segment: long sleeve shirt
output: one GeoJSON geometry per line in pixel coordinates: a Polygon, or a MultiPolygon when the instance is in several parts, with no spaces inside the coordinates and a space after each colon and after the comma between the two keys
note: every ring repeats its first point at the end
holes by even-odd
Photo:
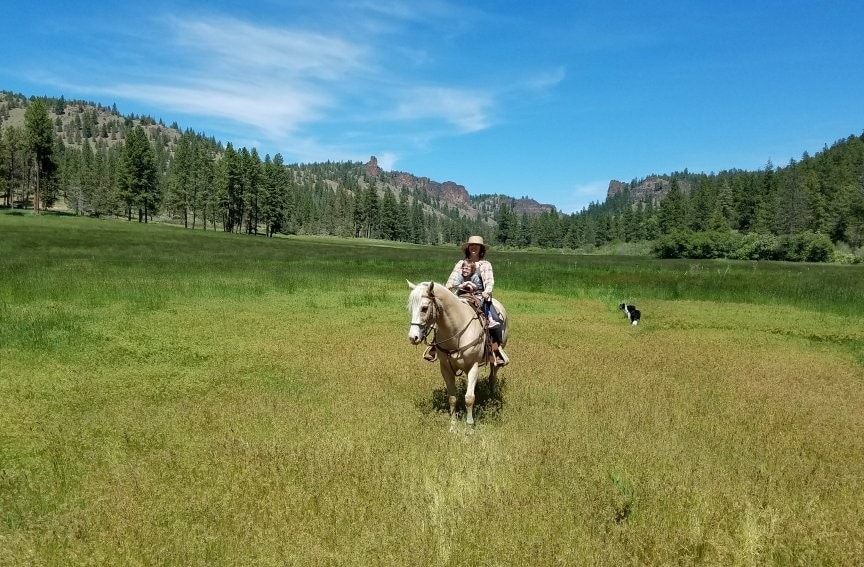
{"type": "MultiPolygon", "coordinates": [[[[475,262],[475,268],[483,283],[484,290],[487,294],[491,295],[494,285],[494,276],[492,266],[490,262],[485,260],[480,260],[475,262]]],[[[461,268],[463,260],[456,261],[456,263],[447,281],[446,286],[449,289],[453,289],[461,279],[461,268]]]]}

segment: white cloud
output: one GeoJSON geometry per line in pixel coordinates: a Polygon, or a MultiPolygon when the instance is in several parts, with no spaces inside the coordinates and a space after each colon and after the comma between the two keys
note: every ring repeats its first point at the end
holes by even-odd
{"type": "Polygon", "coordinates": [[[394,169],[395,165],[398,160],[397,154],[390,152],[384,152],[380,155],[376,155],[377,162],[380,168],[385,171],[391,171],[394,169]]]}
{"type": "Polygon", "coordinates": [[[176,45],[186,47],[187,55],[191,55],[213,71],[244,75],[254,71],[271,74],[274,80],[280,80],[290,76],[331,81],[344,80],[345,74],[363,70],[370,55],[370,48],[338,37],[300,29],[257,26],[233,19],[219,20],[173,21],[176,45]]]}
{"type": "Polygon", "coordinates": [[[555,87],[561,83],[566,77],[566,71],[564,67],[558,67],[550,71],[539,73],[533,77],[529,78],[525,85],[529,89],[540,91],[545,91],[555,87]]]}
{"type": "Polygon", "coordinates": [[[488,128],[491,124],[490,110],[493,105],[492,94],[442,87],[417,87],[405,91],[396,109],[395,118],[408,121],[435,118],[441,118],[457,127],[461,133],[475,132],[488,128]]]}
{"type": "Polygon", "coordinates": [[[579,212],[585,208],[592,202],[604,202],[608,189],[608,181],[594,181],[577,185],[566,195],[564,201],[561,205],[560,211],[568,214],[579,212]]]}
{"type": "Polygon", "coordinates": [[[314,121],[320,117],[330,102],[326,94],[312,90],[301,90],[288,87],[278,89],[272,86],[250,90],[234,83],[211,81],[198,81],[185,86],[170,86],[131,84],[118,85],[107,89],[110,95],[140,100],[165,108],[194,115],[203,115],[217,117],[252,126],[268,137],[281,137],[298,130],[302,124],[314,121]]]}
{"type": "MultiPolygon", "coordinates": [[[[431,83],[421,74],[436,64],[427,54],[422,43],[406,50],[404,42],[393,42],[386,35],[366,34],[338,25],[322,30],[302,27],[299,19],[290,26],[260,25],[234,18],[184,16],[164,18],[154,34],[165,39],[155,48],[144,40],[124,43],[132,58],[148,59],[154,67],[140,67],[133,78],[105,87],[102,92],[121,99],[142,102],[145,106],[201,118],[235,138],[259,139],[289,158],[356,156],[377,147],[414,148],[426,146],[437,139],[479,132],[499,123],[504,117],[497,115],[507,99],[516,100],[526,93],[554,88],[565,76],[563,67],[534,75],[523,73],[519,82],[506,78],[481,84],[431,83]]],[[[367,9],[356,20],[377,19],[400,33],[409,35],[418,20],[440,26],[459,13],[458,6],[436,1],[422,8],[399,0],[377,4],[375,10],[367,9]]],[[[379,156],[379,162],[391,168],[396,164],[396,153],[379,156]]]]}

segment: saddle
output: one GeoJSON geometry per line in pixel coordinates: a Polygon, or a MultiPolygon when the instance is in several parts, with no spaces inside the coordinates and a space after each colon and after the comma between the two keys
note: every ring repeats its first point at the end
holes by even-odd
{"type": "Polygon", "coordinates": [[[494,352],[492,348],[492,340],[488,325],[488,319],[482,304],[485,302],[473,294],[465,294],[459,298],[471,306],[472,306],[482,326],[484,333],[484,354],[485,362],[480,365],[488,364],[493,365],[497,363],[494,352]]]}
{"type": "Polygon", "coordinates": [[[488,323],[483,306],[484,301],[473,294],[467,293],[459,296],[460,300],[461,300],[469,305],[473,308],[485,331],[488,331],[488,323]]]}
{"type": "MultiPolygon", "coordinates": [[[[472,294],[467,293],[458,297],[463,301],[472,307],[483,329],[484,339],[484,362],[480,363],[480,367],[487,364],[495,366],[503,366],[509,363],[509,359],[500,347],[498,352],[501,354],[502,360],[496,360],[495,354],[492,348],[492,340],[488,326],[488,322],[483,305],[483,300],[472,294]]],[[[422,356],[422,360],[429,362],[433,362],[437,360],[438,356],[437,350],[434,344],[428,347],[422,356]]]]}

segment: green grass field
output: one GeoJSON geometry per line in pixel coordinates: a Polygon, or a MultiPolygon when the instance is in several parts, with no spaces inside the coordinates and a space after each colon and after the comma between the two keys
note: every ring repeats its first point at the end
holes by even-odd
{"type": "Polygon", "coordinates": [[[0,564],[545,565],[700,564],[857,565],[864,561],[864,266],[654,260],[645,258],[492,251],[497,294],[511,314],[510,358],[495,395],[480,380],[474,435],[449,434],[441,375],[407,341],[406,280],[445,280],[459,250],[328,239],[249,237],[155,225],[0,212],[0,564]],[[630,327],[616,306],[626,299],[643,310],[642,326],[630,327]]]}

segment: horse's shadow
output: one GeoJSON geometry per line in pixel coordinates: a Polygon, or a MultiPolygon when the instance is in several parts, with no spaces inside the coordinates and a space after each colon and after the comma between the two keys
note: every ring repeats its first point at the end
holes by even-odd
{"type": "MultiPolygon", "coordinates": [[[[487,377],[478,379],[475,388],[474,417],[478,420],[496,421],[502,417],[505,404],[506,380],[500,375],[495,380],[494,389],[487,377]]],[[[449,414],[450,410],[446,388],[442,386],[431,391],[430,397],[416,402],[417,409],[424,412],[432,412],[449,414]]],[[[457,379],[457,401],[456,410],[458,414],[463,415],[466,409],[464,399],[468,387],[463,376],[457,379]]]]}

